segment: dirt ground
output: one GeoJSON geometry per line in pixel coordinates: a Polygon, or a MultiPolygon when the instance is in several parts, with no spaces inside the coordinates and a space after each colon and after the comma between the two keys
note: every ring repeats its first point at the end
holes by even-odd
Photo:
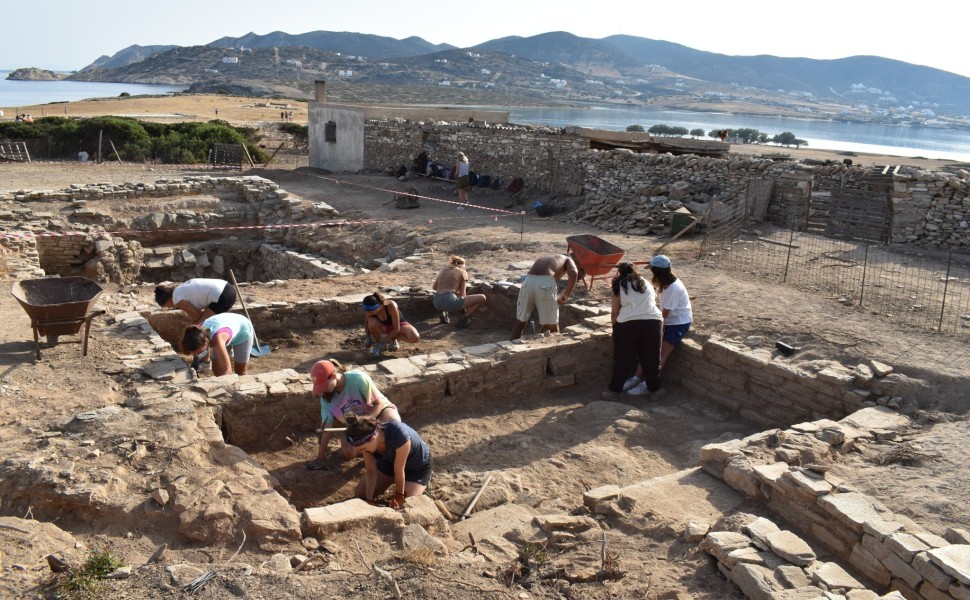
{"type": "MultiPolygon", "coordinates": [[[[431,443],[437,466],[432,493],[451,507],[462,507],[488,473],[496,473],[506,491],[483,501],[485,507],[516,499],[556,512],[579,512],[585,487],[641,481],[696,466],[701,445],[748,435],[759,429],[672,385],[665,399],[651,404],[632,398],[616,403],[598,400],[608,375],[531,399],[510,394],[481,405],[460,402],[438,412],[403,416],[431,443]]],[[[688,238],[664,248],[691,294],[697,332],[770,346],[778,339],[797,339],[801,349],[792,362],[828,359],[852,365],[872,358],[892,365],[897,371],[942,384],[932,390],[963,409],[947,413],[931,411],[914,420],[912,440],[920,460],[882,463],[875,454],[856,454],[837,467],[841,478],[940,535],[946,526],[970,527],[967,400],[958,390],[970,371],[965,338],[932,335],[895,327],[826,297],[706,268],[698,254],[699,240],[688,238]]],[[[306,598],[354,594],[363,598],[385,598],[386,589],[375,583],[354,545],[359,542],[367,558],[392,569],[407,598],[501,597],[506,598],[740,598],[695,545],[682,541],[676,517],[666,515],[659,505],[644,517],[647,523],[604,522],[626,577],[616,582],[568,585],[551,581],[510,588],[502,583],[502,569],[491,564],[473,567],[438,558],[389,556],[375,533],[332,540],[327,572],[310,571],[284,579],[261,568],[270,558],[253,547],[211,548],[188,542],[172,532],[133,529],[121,536],[107,523],[59,523],[87,548],[108,547],[129,565],[141,566],[160,544],[169,544],[166,563],[218,570],[221,576],[198,595],[205,598],[306,598]]],[[[596,234],[625,249],[627,258],[646,261],[665,240],[586,230],[557,220],[500,216],[483,210],[456,211],[452,204],[426,201],[419,210],[403,211],[384,205],[400,182],[378,175],[323,176],[307,168],[248,170],[307,200],[327,202],[347,217],[360,216],[380,222],[358,230],[361,244],[373,243],[377,256],[388,230],[407,228],[433,239],[433,255],[401,271],[246,287],[246,301],[291,301],[373,291],[376,286],[429,286],[450,253],[465,256],[472,279],[498,281],[519,273],[509,265],[566,249],[566,235],[596,234]]],[[[110,373],[126,350],[122,342],[108,343],[96,321],[86,359],[75,342],[43,348],[43,361],[34,361],[32,333],[25,313],[8,293],[0,298],[0,434],[5,452],[13,452],[83,411],[123,402],[134,383],[110,373]]],[[[279,479],[296,508],[321,497],[333,502],[347,498],[360,471],[360,464],[331,457],[328,471],[307,472],[303,465],[317,451],[312,431],[295,432],[293,445],[252,449],[254,456],[279,479]]],[[[30,165],[0,164],[0,190],[55,190],[80,182],[147,181],[197,172],[163,167],[34,163],[30,165]]],[[[0,595],[42,597],[47,576],[43,555],[57,549],[55,541],[0,527],[0,595]]],[[[505,339],[512,325],[482,317],[463,332],[430,320],[418,323],[424,338],[415,353],[505,339]]],[[[287,367],[305,371],[313,360],[341,351],[351,364],[358,355],[351,330],[329,348],[314,333],[299,341],[299,353],[250,363],[256,373],[287,367]]],[[[130,599],[179,596],[162,564],[136,568],[129,579],[107,583],[104,594],[130,599]]],[[[721,508],[704,514],[711,522],[736,510],[764,514],[764,509],[726,498],[716,501],[717,491],[670,487],[664,502],[688,510],[710,503],[721,508]]],[[[121,288],[109,284],[100,304],[112,313],[151,305],[151,284],[121,288]]],[[[427,197],[454,200],[452,188],[438,181],[408,181],[427,197]]],[[[572,302],[607,302],[609,286],[597,280],[590,291],[579,285],[572,302]]],[[[501,192],[472,194],[471,202],[501,209],[508,200],[501,192]]],[[[599,561],[599,544],[588,543],[588,560],[599,561]]]]}

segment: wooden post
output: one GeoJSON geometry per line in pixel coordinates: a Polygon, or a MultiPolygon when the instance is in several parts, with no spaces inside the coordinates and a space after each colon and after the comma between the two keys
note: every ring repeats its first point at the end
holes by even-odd
{"type": "Polygon", "coordinates": [[[277,154],[283,147],[285,145],[285,141],[284,143],[281,143],[279,147],[273,152],[269,159],[268,159],[264,165],[264,167],[268,166],[273,160],[277,154]]]}
{"type": "Polygon", "coordinates": [[[254,169],[256,165],[248,151],[248,150],[245,145],[246,144],[242,144],[242,147],[246,156],[251,164],[251,165],[254,169]]]}
{"type": "Polygon", "coordinates": [[[123,165],[124,164],[119,154],[114,145],[112,140],[109,139],[109,144],[110,144],[115,156],[119,163],[123,165]]]}
{"type": "Polygon", "coordinates": [[[102,144],[103,130],[99,130],[98,146],[97,153],[97,164],[102,164],[102,144]]]}

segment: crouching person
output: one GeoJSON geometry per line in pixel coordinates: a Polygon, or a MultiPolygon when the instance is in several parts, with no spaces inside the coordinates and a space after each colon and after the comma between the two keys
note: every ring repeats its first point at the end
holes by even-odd
{"type": "Polygon", "coordinates": [[[432,460],[429,447],[414,429],[401,422],[380,423],[374,418],[348,414],[346,418],[348,427],[346,433],[347,442],[362,454],[365,468],[364,476],[356,485],[355,496],[372,503],[393,484],[395,493],[389,502],[390,508],[399,508],[404,505],[406,498],[423,494],[430,482],[432,471],[432,460]]]}

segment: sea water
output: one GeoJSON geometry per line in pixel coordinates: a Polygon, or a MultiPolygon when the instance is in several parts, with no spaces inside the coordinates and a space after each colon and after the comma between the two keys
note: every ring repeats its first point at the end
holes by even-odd
{"type": "MultiPolygon", "coordinates": [[[[184,91],[187,86],[75,81],[22,81],[5,79],[11,71],[0,71],[0,106],[4,111],[4,121],[15,117],[20,107],[33,106],[57,102],[67,102],[97,98],[116,97],[125,92],[133,96],[138,95],[163,94],[184,91]]],[[[63,114],[63,106],[52,106],[42,109],[48,115],[63,114]]],[[[32,114],[35,118],[44,115],[32,114]]]]}

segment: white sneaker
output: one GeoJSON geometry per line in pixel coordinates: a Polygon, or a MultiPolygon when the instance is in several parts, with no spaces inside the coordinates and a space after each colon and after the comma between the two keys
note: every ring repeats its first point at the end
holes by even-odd
{"type": "Polygon", "coordinates": [[[640,378],[634,375],[625,382],[623,386],[623,391],[628,391],[633,388],[637,387],[639,385],[643,382],[640,378]]]}
{"type": "Polygon", "coordinates": [[[627,394],[633,396],[638,396],[647,395],[648,393],[647,385],[645,381],[644,381],[627,390],[627,394]]]}
{"type": "Polygon", "coordinates": [[[461,211],[465,210],[465,207],[461,205],[459,205],[456,209],[461,211]]]}
{"type": "Polygon", "coordinates": [[[395,351],[399,349],[399,343],[397,339],[395,339],[391,341],[387,347],[387,350],[395,351]]]}

